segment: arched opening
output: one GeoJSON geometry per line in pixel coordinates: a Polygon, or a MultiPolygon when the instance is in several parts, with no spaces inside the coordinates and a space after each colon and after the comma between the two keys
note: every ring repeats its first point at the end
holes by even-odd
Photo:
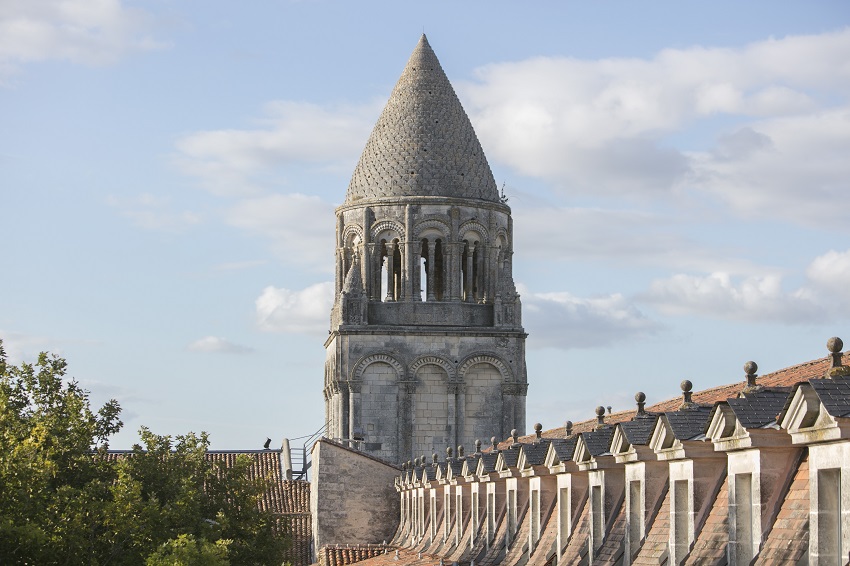
{"type": "Polygon", "coordinates": [[[464,302],[476,302],[482,295],[479,282],[481,253],[480,248],[480,244],[474,240],[466,240],[461,262],[462,298],[464,302]]]}
{"type": "Polygon", "coordinates": [[[443,250],[443,241],[439,238],[423,238],[420,243],[420,273],[421,297],[423,301],[440,301],[444,300],[444,296],[445,264],[443,250]]]}
{"type": "Polygon", "coordinates": [[[386,302],[391,302],[400,300],[402,283],[401,278],[402,266],[401,253],[399,239],[397,238],[389,242],[385,240],[381,240],[381,244],[379,260],[380,270],[380,295],[376,299],[386,302]]]}

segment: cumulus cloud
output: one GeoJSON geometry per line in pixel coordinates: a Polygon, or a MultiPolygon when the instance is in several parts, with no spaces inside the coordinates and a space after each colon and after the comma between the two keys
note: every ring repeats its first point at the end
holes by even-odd
{"type": "Polygon", "coordinates": [[[726,270],[746,271],[755,269],[746,261],[736,259],[730,251],[716,244],[712,246],[696,241],[682,233],[688,224],[686,220],[666,214],[636,210],[609,209],[585,207],[526,206],[517,205],[513,212],[515,229],[515,246],[518,257],[551,261],[589,260],[626,262],[632,265],[649,265],[675,269],[702,270],[726,270]]]}
{"type": "Polygon", "coordinates": [[[523,303],[523,324],[535,338],[529,343],[529,347],[550,347],[562,349],[589,348],[609,346],[623,340],[649,337],[661,330],[661,325],[647,316],[625,297],[620,294],[586,298],[576,297],[566,292],[542,293],[533,293],[523,286],[519,286],[523,303]]]}
{"type": "Polygon", "coordinates": [[[253,352],[252,348],[234,343],[224,338],[213,336],[206,336],[193,342],[188,345],[188,350],[199,352],[214,353],[243,354],[253,352]]]}
{"type": "Polygon", "coordinates": [[[322,107],[316,104],[291,101],[276,101],[266,105],[264,117],[257,128],[204,131],[188,135],[177,142],[176,162],[183,171],[198,178],[203,187],[218,195],[255,195],[265,192],[274,179],[279,182],[283,167],[294,164],[344,164],[351,169],[368,136],[379,109],[376,105],[322,107]]]}
{"type": "Polygon", "coordinates": [[[674,315],[692,315],[755,322],[776,322],[786,324],[800,324],[829,321],[850,316],[850,289],[847,284],[850,279],[850,250],[841,252],[832,250],[811,261],[806,270],[806,280],[795,289],[789,289],[779,274],[744,277],[736,277],[729,273],[719,272],[703,275],[677,274],[669,278],[655,280],[638,299],[655,306],[663,313],[674,315]]]}
{"type": "Polygon", "coordinates": [[[302,290],[293,290],[268,286],[255,301],[257,323],[263,331],[300,334],[306,333],[318,336],[326,335],[329,326],[329,317],[333,302],[334,285],[331,281],[312,285],[302,290]]]}
{"type": "Polygon", "coordinates": [[[691,153],[692,172],[688,182],[729,204],[743,215],[762,218],[780,218],[802,224],[846,229],[845,213],[838,205],[850,189],[850,110],[848,106],[804,115],[783,117],[757,122],[721,138],[711,151],[691,153]]]}
{"type": "Polygon", "coordinates": [[[124,216],[131,219],[136,225],[146,229],[171,232],[179,232],[202,221],[200,215],[190,211],[174,211],[170,197],[162,197],[148,193],[144,193],[135,197],[126,198],[111,196],[107,199],[107,203],[115,208],[124,216]]]}
{"type": "Polygon", "coordinates": [[[730,201],[739,209],[754,213],[777,192],[786,215],[794,215],[792,202],[805,204],[814,195],[818,208],[827,204],[818,194],[846,189],[850,161],[840,159],[847,154],[847,95],[850,91],[850,28],[831,33],[766,40],[735,49],[715,48],[664,49],[651,59],[617,58],[589,61],[567,58],[541,57],[518,62],[494,64],[478,69],[475,82],[458,85],[489,158],[526,175],[542,179],[570,194],[625,197],[661,197],[698,187],[730,201]],[[681,150],[688,132],[720,115],[751,123],[719,141],[713,153],[692,153],[681,150]],[[736,153],[736,143],[748,150],[736,153]],[[675,144],[668,140],[680,136],[675,144]]]}
{"type": "Polygon", "coordinates": [[[43,336],[32,335],[0,329],[0,339],[3,343],[3,347],[6,353],[8,361],[13,364],[17,365],[23,362],[34,363],[37,359],[38,354],[43,351],[47,351],[58,355],[62,355],[62,350],[55,341],[43,336]]]}
{"type": "Polygon", "coordinates": [[[162,48],[167,45],[151,36],[152,17],[141,9],[127,7],[119,0],[6,0],[0,4],[0,76],[14,72],[20,64],[56,59],[90,65],[100,65],[113,63],[128,53],[162,48]]]}
{"type": "Polygon", "coordinates": [[[300,194],[274,194],[263,196],[243,199],[229,209],[224,216],[228,224],[269,239],[273,250],[281,259],[325,271],[329,270],[333,264],[333,235],[327,228],[334,225],[333,207],[319,198],[300,194]]]}

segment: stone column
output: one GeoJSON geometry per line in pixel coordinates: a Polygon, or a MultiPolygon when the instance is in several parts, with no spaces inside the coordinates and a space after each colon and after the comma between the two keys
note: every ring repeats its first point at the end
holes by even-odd
{"type": "Polygon", "coordinates": [[[413,269],[411,277],[412,291],[411,300],[421,302],[421,292],[420,288],[421,276],[421,268],[419,260],[421,253],[421,242],[412,242],[410,249],[413,260],[411,263],[413,265],[413,269]]]}
{"type": "Polygon", "coordinates": [[[386,260],[386,264],[387,278],[386,282],[387,286],[387,293],[384,301],[391,302],[395,300],[395,296],[394,292],[395,288],[394,273],[394,258],[395,244],[391,243],[387,243],[386,246],[387,251],[386,260]]]}
{"type": "Polygon", "coordinates": [[[466,384],[461,382],[457,383],[456,407],[456,411],[455,415],[456,419],[455,426],[456,436],[456,440],[455,444],[460,444],[467,440],[474,443],[474,439],[464,439],[465,415],[465,396],[466,384]]]}
{"type": "Polygon", "coordinates": [[[434,289],[435,279],[435,264],[434,259],[435,245],[436,243],[432,240],[427,241],[427,257],[426,261],[427,277],[427,301],[431,302],[436,300],[436,297],[434,289]]]}
{"type": "Polygon", "coordinates": [[[465,284],[464,289],[466,302],[474,302],[473,291],[473,285],[474,265],[473,261],[475,245],[470,243],[467,249],[466,271],[465,284]]]}
{"type": "Polygon", "coordinates": [[[342,439],[347,439],[351,437],[350,430],[350,411],[348,382],[341,381],[336,383],[339,391],[338,397],[339,411],[340,437],[342,439]]]}

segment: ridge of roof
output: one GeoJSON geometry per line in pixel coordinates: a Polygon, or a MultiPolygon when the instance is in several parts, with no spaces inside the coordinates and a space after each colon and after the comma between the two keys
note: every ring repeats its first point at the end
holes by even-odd
{"type": "Polygon", "coordinates": [[[451,197],[501,202],[492,172],[470,121],[424,33],[412,53],[369,138],[353,173],[346,195],[345,204],[384,198],[413,197],[451,197]]]}

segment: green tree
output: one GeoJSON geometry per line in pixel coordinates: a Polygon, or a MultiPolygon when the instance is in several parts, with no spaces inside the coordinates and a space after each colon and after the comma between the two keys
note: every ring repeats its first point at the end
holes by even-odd
{"type": "Polygon", "coordinates": [[[229,566],[228,553],[228,545],[232,542],[222,538],[214,543],[203,540],[199,541],[190,535],[180,535],[176,538],[166,542],[154,553],[146,559],[145,566],[229,566]]]}
{"type": "Polygon", "coordinates": [[[120,406],[113,399],[93,412],[87,393],[74,380],[65,379],[67,364],[63,359],[42,353],[35,364],[10,365],[0,340],[0,564],[139,565],[158,553],[193,547],[204,553],[220,541],[228,541],[226,557],[230,564],[280,564],[286,541],[275,516],[260,510],[256,502],[267,485],[249,478],[250,459],[240,457],[232,466],[204,457],[210,444],[207,435],[159,436],[142,427],[141,442],[129,453],[118,455],[107,452],[109,437],[121,429],[120,406]]]}

